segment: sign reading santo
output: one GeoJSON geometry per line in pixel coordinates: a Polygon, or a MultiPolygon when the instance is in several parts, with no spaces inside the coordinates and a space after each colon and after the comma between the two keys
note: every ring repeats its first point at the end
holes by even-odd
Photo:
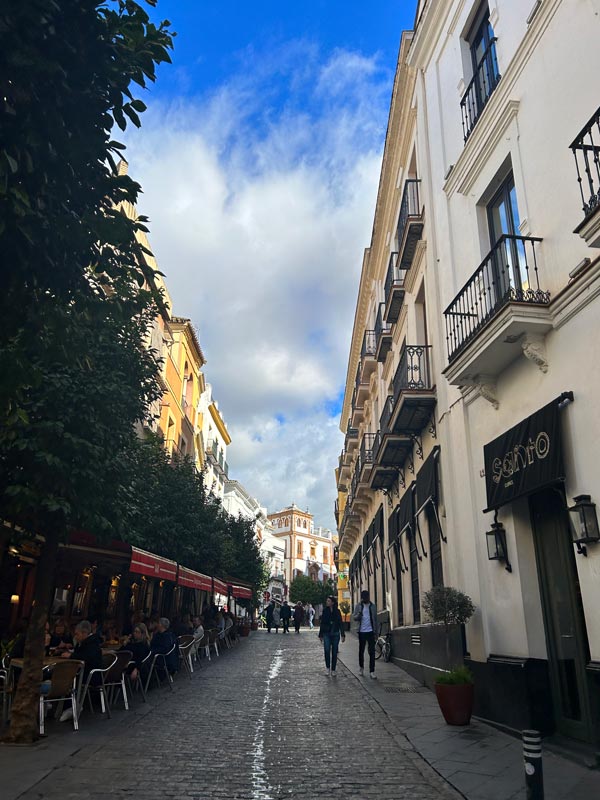
{"type": "Polygon", "coordinates": [[[501,458],[495,458],[492,463],[492,480],[498,485],[503,478],[507,479],[504,485],[506,489],[513,484],[513,475],[533,465],[536,459],[543,460],[549,455],[551,442],[549,434],[542,431],[534,439],[530,437],[527,443],[516,445],[501,458]]]}

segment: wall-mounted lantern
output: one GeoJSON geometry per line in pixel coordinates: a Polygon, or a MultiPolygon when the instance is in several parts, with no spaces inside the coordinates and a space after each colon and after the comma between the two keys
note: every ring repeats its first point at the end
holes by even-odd
{"type": "Polygon", "coordinates": [[[497,522],[497,512],[490,530],[486,532],[486,536],[488,555],[488,560],[498,560],[504,562],[505,568],[508,572],[512,572],[512,567],[508,555],[506,536],[506,532],[502,523],[497,522]]]}
{"type": "Polygon", "coordinates": [[[568,509],[570,513],[572,522],[571,531],[573,543],[577,545],[578,552],[587,555],[586,549],[583,545],[592,543],[596,543],[600,541],[600,532],[595,503],[591,502],[591,495],[582,494],[575,497],[573,506],[568,509]]]}

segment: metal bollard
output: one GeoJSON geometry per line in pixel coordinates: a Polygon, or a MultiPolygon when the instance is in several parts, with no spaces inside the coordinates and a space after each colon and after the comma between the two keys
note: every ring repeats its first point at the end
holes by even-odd
{"type": "Polygon", "coordinates": [[[542,761],[542,756],[541,735],[539,731],[533,730],[522,730],[524,764],[525,770],[526,794],[527,800],[544,800],[543,770],[542,761]]]}

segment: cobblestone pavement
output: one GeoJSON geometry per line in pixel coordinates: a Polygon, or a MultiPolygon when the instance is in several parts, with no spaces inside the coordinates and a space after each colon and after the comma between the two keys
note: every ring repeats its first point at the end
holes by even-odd
{"type": "MultiPolygon", "coordinates": [[[[126,798],[145,800],[207,800],[211,799],[276,800],[283,798],[343,800],[448,800],[460,797],[431,769],[357,681],[340,665],[336,679],[325,676],[321,647],[315,633],[303,630],[300,635],[277,635],[259,631],[194,675],[192,681],[179,675],[176,690],[169,698],[163,688],[164,701],[144,715],[135,715],[93,746],[85,746],[61,761],[49,775],[19,795],[22,800],[112,800],[126,798]]],[[[101,727],[105,720],[84,718],[81,724],[101,727]]],[[[26,757],[35,760],[35,748],[26,757]]]]}

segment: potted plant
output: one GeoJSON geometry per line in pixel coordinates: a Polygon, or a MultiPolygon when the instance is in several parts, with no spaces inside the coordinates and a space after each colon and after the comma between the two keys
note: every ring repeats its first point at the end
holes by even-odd
{"type": "Polygon", "coordinates": [[[450,669],[450,626],[465,624],[472,616],[475,610],[474,604],[466,594],[451,587],[437,586],[425,594],[423,600],[423,608],[431,622],[444,624],[446,659],[446,665],[450,671],[441,674],[436,680],[435,685],[436,696],[445,720],[449,725],[465,725],[469,724],[473,708],[474,698],[474,686],[472,673],[463,664],[450,669]]]}
{"type": "Polygon", "coordinates": [[[345,626],[346,630],[350,630],[350,624],[347,618],[350,613],[351,609],[350,603],[346,600],[343,600],[339,605],[340,610],[343,616],[345,626]]]}

